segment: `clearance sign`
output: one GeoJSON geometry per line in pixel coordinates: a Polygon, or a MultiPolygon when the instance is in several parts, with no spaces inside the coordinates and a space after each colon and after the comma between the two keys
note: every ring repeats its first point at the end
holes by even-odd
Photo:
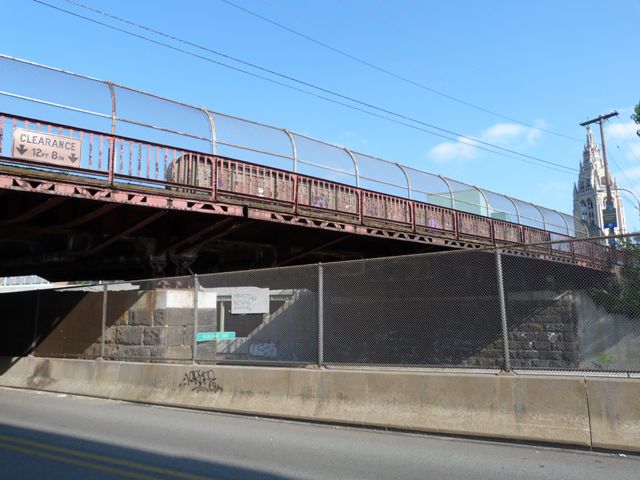
{"type": "Polygon", "coordinates": [[[82,145],[82,141],[78,139],[45,133],[31,131],[21,128],[15,128],[13,135],[13,141],[12,156],[15,158],[49,163],[66,166],[79,167],[82,145]]]}

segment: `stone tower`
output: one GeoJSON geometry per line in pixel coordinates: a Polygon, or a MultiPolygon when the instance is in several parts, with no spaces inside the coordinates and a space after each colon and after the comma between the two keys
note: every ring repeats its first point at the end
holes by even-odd
{"type": "MultiPolygon", "coordinates": [[[[583,159],[580,164],[580,169],[578,181],[574,186],[573,196],[574,204],[574,216],[588,223],[590,236],[608,235],[608,228],[605,232],[602,211],[606,205],[606,188],[604,166],[599,146],[596,142],[591,129],[587,126],[587,141],[583,153],[583,159]]],[[[614,205],[616,209],[618,226],[614,230],[616,235],[627,233],[623,204],[616,180],[612,177],[611,191],[614,205]]]]}

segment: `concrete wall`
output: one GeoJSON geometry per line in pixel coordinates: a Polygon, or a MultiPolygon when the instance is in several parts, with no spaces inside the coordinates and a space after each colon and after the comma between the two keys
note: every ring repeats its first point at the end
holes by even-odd
{"type": "Polygon", "coordinates": [[[442,433],[561,443],[589,447],[640,451],[640,383],[637,379],[620,379],[435,373],[272,368],[127,363],[27,357],[14,359],[4,357],[1,362],[0,385],[88,395],[124,400],[292,418],[442,433]]]}
{"type": "MultiPolygon", "coordinates": [[[[162,289],[150,289],[139,291],[109,291],[105,340],[105,358],[137,359],[191,360],[192,356],[194,305],[192,290],[162,289]]],[[[202,304],[198,314],[203,318],[215,317],[215,303],[211,305],[202,304]]],[[[100,339],[97,338],[91,353],[98,354],[100,346],[100,339]]]]}

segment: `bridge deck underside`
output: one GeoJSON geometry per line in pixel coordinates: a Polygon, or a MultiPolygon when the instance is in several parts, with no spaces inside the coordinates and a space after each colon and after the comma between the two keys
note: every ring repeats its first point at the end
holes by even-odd
{"type": "Polygon", "coordinates": [[[176,193],[123,185],[107,186],[101,181],[83,178],[81,183],[69,176],[2,165],[0,171],[0,276],[36,274],[49,279],[114,278],[128,279],[164,275],[234,270],[434,251],[468,244],[378,228],[369,230],[329,218],[316,218],[250,207],[238,200],[236,204],[193,199],[176,193]]]}
{"type": "MultiPolygon", "coordinates": [[[[354,217],[308,208],[298,211],[261,199],[219,192],[216,199],[185,189],[147,187],[130,183],[116,182],[111,185],[103,179],[14,165],[0,164],[0,276],[36,274],[49,279],[110,278],[138,278],[152,276],[235,270],[435,251],[456,248],[478,248],[492,244],[487,239],[433,232],[412,230],[401,225],[371,219],[364,222],[354,217]]],[[[588,266],[590,262],[537,252],[535,256],[588,266]]],[[[0,158],[10,163],[11,158],[0,158]]]]}

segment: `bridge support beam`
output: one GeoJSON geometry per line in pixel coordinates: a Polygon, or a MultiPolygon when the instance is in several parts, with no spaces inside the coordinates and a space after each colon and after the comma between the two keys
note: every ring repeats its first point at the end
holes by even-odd
{"type": "Polygon", "coordinates": [[[197,260],[198,256],[196,252],[182,252],[178,254],[173,254],[169,256],[170,260],[175,266],[175,276],[184,276],[192,274],[190,267],[193,263],[197,260]]]}

